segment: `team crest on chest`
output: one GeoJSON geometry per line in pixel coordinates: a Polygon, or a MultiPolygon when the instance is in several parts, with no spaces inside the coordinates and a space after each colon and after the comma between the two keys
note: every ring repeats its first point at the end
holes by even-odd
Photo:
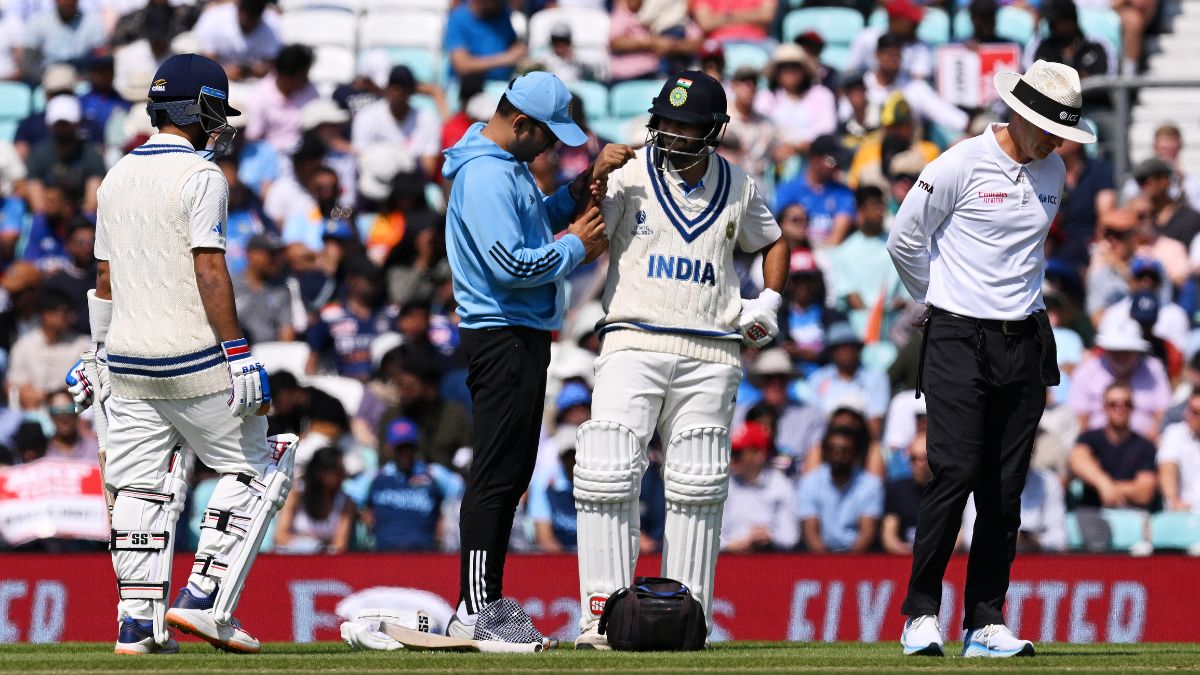
{"type": "Polygon", "coordinates": [[[736,229],[734,222],[731,220],[728,224],[726,230],[726,239],[732,240],[734,236],[736,229]]]}

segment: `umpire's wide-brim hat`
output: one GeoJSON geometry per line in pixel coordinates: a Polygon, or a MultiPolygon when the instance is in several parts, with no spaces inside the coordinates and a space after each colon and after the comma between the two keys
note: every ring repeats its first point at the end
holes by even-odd
{"type": "Polygon", "coordinates": [[[1096,135],[1079,126],[1082,115],[1082,93],[1078,73],[1068,65],[1037,60],[1024,75],[1011,72],[1000,72],[995,75],[994,82],[998,94],[1009,107],[1039,128],[1062,138],[1082,143],[1095,143],[1096,135]]]}

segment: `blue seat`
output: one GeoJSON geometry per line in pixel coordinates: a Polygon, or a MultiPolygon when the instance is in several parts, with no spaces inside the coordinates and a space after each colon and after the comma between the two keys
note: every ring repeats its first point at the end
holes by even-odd
{"type": "Polygon", "coordinates": [[[610,116],[604,116],[594,119],[589,119],[589,126],[591,130],[603,139],[609,142],[622,143],[628,140],[626,137],[627,132],[628,118],[624,119],[610,116]]]}
{"type": "Polygon", "coordinates": [[[848,62],[850,53],[850,49],[849,45],[828,45],[828,43],[822,51],[820,59],[822,63],[835,71],[842,71],[848,62]]]}
{"type": "MultiPolygon", "coordinates": [[[[944,10],[932,7],[925,7],[923,18],[917,29],[917,36],[919,40],[931,46],[935,46],[948,43],[950,39],[950,19],[944,10]]],[[[867,26],[886,30],[889,24],[887,15],[883,8],[878,8],[870,15],[867,26]]],[[[970,26],[969,17],[966,25],[970,26]]]]}
{"type": "Polygon", "coordinates": [[[435,83],[441,82],[442,78],[438,67],[438,57],[436,53],[423,47],[381,47],[388,55],[390,62],[395,65],[402,64],[409,68],[418,82],[435,83]]]}
{"type": "Polygon", "coordinates": [[[1102,513],[1111,528],[1112,534],[1111,548],[1115,551],[1128,551],[1136,544],[1146,539],[1145,525],[1148,517],[1143,512],[1125,509],[1103,509],[1102,513]]]}
{"type": "Polygon", "coordinates": [[[577,81],[568,86],[572,93],[582,102],[586,116],[589,121],[601,118],[607,115],[609,108],[609,92],[607,87],[600,83],[588,81],[577,81]]]}
{"type": "Polygon", "coordinates": [[[818,8],[803,8],[789,12],[784,18],[782,26],[782,36],[784,41],[792,41],[797,35],[810,30],[816,31],[829,44],[849,45],[864,26],[862,14],[853,9],[834,7],[820,7],[818,8]]]}
{"type": "Polygon", "coordinates": [[[1036,29],[1036,24],[1034,18],[1029,12],[1019,8],[1010,6],[999,7],[996,22],[996,31],[999,36],[1012,40],[1021,45],[1027,44],[1034,36],[1036,29]]]}
{"type": "Polygon", "coordinates": [[[0,85],[0,120],[21,120],[30,114],[32,102],[32,92],[24,83],[3,81],[0,85]]]}
{"type": "Polygon", "coordinates": [[[955,13],[952,24],[953,26],[954,39],[959,40],[965,39],[973,35],[973,25],[971,22],[969,12],[964,9],[960,9],[955,13]]]}
{"type": "Polygon", "coordinates": [[[1067,513],[1064,523],[1067,536],[1067,549],[1073,551],[1083,550],[1083,539],[1076,515],[1073,513],[1067,513]]]}
{"type": "Polygon", "coordinates": [[[1122,47],[1120,17],[1112,10],[1107,8],[1086,8],[1082,7],[1078,9],[1079,19],[1079,24],[1085,35],[1107,41],[1119,57],[1122,47]]]}
{"type": "Polygon", "coordinates": [[[634,116],[646,114],[654,97],[658,95],[664,84],[664,80],[633,80],[616,84],[611,88],[609,102],[610,114],[614,117],[627,119],[634,116]]]}
{"type": "Polygon", "coordinates": [[[19,120],[0,120],[0,141],[11,142],[14,140],[16,131],[19,124],[19,120]]]}
{"type": "Polygon", "coordinates": [[[1150,520],[1150,532],[1151,542],[1156,549],[1174,549],[1187,550],[1191,547],[1200,544],[1200,515],[1189,512],[1164,512],[1153,515],[1150,520]]]}
{"type": "Polygon", "coordinates": [[[767,48],[759,44],[748,42],[731,42],[724,45],[726,72],[731,75],[740,67],[751,67],[761,72],[770,60],[771,55],[767,48]]]}

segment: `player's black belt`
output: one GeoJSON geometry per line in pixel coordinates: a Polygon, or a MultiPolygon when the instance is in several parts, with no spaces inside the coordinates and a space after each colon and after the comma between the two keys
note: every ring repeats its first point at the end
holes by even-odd
{"type": "Polygon", "coordinates": [[[951,316],[956,318],[974,323],[981,328],[996,331],[1011,336],[1036,334],[1037,330],[1037,322],[1033,314],[1022,319],[1012,320],[981,319],[962,315],[936,307],[931,307],[931,314],[951,316]]]}

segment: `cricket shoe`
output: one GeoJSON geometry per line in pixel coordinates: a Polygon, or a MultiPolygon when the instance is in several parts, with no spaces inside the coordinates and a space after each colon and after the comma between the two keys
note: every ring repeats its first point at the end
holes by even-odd
{"type": "Polygon", "coordinates": [[[120,655],[174,654],[180,652],[177,642],[169,637],[166,645],[160,645],[154,640],[152,622],[148,621],[142,621],[126,616],[121,621],[118,640],[116,643],[114,653],[120,655]]]}
{"type": "Polygon", "coordinates": [[[909,618],[905,623],[901,639],[904,655],[935,656],[944,656],[943,640],[937,616],[933,615],[924,615],[909,618]]]}
{"type": "Polygon", "coordinates": [[[173,606],[166,614],[166,620],[168,624],[184,632],[202,639],[218,649],[233,653],[254,654],[260,652],[260,642],[246,631],[235,618],[227,624],[217,623],[212,609],[216,594],[216,590],[208,597],[196,597],[185,587],[180,592],[173,606]]]}
{"type": "Polygon", "coordinates": [[[1003,658],[1018,656],[1035,656],[1035,649],[1031,641],[1018,639],[1004,624],[990,624],[980,628],[968,630],[964,638],[963,657],[980,657],[1003,658]]]}
{"type": "Polygon", "coordinates": [[[456,613],[451,619],[447,627],[447,636],[480,641],[496,641],[520,644],[536,643],[541,644],[543,650],[551,649],[557,646],[557,642],[544,636],[533,626],[532,622],[520,605],[510,598],[502,598],[487,605],[476,615],[473,625],[461,620],[456,613]]]}
{"type": "Polygon", "coordinates": [[[599,633],[599,620],[593,620],[588,625],[581,633],[579,637],[575,640],[574,646],[576,650],[612,651],[612,648],[609,644],[606,636],[599,633]]]}

